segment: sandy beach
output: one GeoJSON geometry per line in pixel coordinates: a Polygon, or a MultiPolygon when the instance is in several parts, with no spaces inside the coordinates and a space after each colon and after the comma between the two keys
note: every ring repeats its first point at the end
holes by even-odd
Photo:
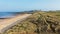
{"type": "Polygon", "coordinates": [[[25,19],[32,14],[24,14],[22,15],[18,15],[12,18],[6,19],[0,19],[0,32],[2,32],[7,29],[16,24],[16,21],[21,21],[25,19]]]}

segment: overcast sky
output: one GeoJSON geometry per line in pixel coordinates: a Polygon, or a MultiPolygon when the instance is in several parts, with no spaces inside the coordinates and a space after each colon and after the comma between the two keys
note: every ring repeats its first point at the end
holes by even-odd
{"type": "Polygon", "coordinates": [[[45,10],[60,10],[60,0],[0,0],[0,12],[4,12],[9,11],[7,12],[12,11],[20,11],[33,10],[40,10],[38,9],[45,10]]]}

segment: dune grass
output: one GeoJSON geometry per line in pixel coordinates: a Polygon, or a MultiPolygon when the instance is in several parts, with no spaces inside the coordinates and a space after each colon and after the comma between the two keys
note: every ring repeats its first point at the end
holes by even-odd
{"type": "Polygon", "coordinates": [[[3,34],[59,34],[60,30],[60,26],[59,28],[60,24],[60,20],[59,22],[60,18],[60,12],[37,12],[33,13],[30,17],[18,24],[17,24],[4,32],[3,34]]]}

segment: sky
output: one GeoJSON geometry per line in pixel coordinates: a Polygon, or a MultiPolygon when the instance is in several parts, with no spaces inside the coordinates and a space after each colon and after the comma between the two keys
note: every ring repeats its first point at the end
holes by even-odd
{"type": "Polygon", "coordinates": [[[17,11],[15,12],[22,11],[35,10],[41,10],[39,9],[44,10],[60,10],[60,0],[0,0],[0,12],[13,12],[17,11]]]}

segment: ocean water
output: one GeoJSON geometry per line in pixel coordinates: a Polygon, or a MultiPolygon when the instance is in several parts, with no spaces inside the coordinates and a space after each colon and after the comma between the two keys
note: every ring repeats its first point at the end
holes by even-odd
{"type": "Polygon", "coordinates": [[[0,18],[8,18],[13,17],[17,14],[19,13],[13,12],[0,12],[0,18]]]}

